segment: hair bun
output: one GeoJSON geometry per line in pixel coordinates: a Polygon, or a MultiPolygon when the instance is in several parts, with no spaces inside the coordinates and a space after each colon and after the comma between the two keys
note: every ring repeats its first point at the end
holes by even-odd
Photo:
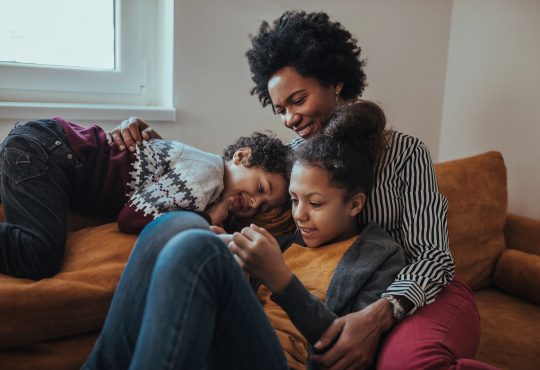
{"type": "Polygon", "coordinates": [[[349,104],[340,106],[333,112],[323,133],[329,140],[337,145],[343,145],[351,147],[361,151],[376,148],[382,144],[386,122],[385,114],[379,106],[371,101],[363,100],[359,100],[349,104]]]}

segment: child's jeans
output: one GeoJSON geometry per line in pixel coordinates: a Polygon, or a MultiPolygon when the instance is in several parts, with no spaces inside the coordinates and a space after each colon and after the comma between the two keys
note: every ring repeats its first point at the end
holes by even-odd
{"type": "Polygon", "coordinates": [[[238,369],[288,369],[286,359],[277,337],[259,302],[225,243],[211,232],[205,219],[191,212],[181,211],[164,214],[146,226],[139,237],[114,295],[105,324],[92,352],[83,369],[238,369]]]}
{"type": "Polygon", "coordinates": [[[73,187],[81,181],[83,174],[82,166],[71,152],[67,139],[60,125],[52,120],[38,120],[14,127],[1,145],[0,152],[0,197],[4,208],[5,222],[0,223],[0,273],[22,278],[39,279],[52,276],[59,271],[63,259],[67,229],[67,217],[69,209],[69,200],[74,191],[73,187]]]}

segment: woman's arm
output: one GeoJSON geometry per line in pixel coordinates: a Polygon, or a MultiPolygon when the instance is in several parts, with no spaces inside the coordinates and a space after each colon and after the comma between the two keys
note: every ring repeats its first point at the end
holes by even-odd
{"type": "Polygon", "coordinates": [[[389,287],[383,296],[390,295],[404,297],[410,303],[406,313],[412,314],[416,309],[434,301],[437,294],[452,280],[454,273],[454,262],[448,244],[447,211],[447,200],[439,191],[435,173],[429,151],[423,143],[416,139],[417,143],[404,159],[399,172],[399,178],[402,184],[400,196],[402,212],[402,221],[396,241],[404,247],[409,264],[400,271],[396,279],[389,287]]]}

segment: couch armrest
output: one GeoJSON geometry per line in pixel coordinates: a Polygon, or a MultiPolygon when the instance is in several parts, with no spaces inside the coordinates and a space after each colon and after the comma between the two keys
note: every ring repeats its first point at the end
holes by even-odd
{"type": "Polygon", "coordinates": [[[516,250],[508,249],[501,254],[494,272],[494,285],[506,292],[512,295],[540,305],[540,289],[538,289],[538,283],[540,280],[540,256],[535,255],[516,250]]]}
{"type": "Polygon", "coordinates": [[[504,229],[504,233],[506,241],[506,247],[509,249],[515,249],[524,252],[540,256],[540,220],[517,215],[509,213],[506,222],[504,229]]]}

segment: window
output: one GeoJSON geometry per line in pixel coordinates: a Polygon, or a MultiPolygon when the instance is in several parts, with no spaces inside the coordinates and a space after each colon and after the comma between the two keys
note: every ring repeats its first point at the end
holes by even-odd
{"type": "MultiPolygon", "coordinates": [[[[26,106],[37,102],[58,107],[68,104],[72,106],[94,104],[146,106],[172,110],[172,38],[173,0],[12,0],[0,0],[0,100],[5,108],[7,103],[14,107],[26,106]]],[[[8,118],[3,113],[0,118],[8,118]]],[[[170,120],[174,120],[173,116],[168,115],[170,120]]]]}
{"type": "Polygon", "coordinates": [[[46,66],[74,67],[111,70],[115,70],[115,0],[49,0],[45,1],[27,0],[9,1],[1,0],[6,4],[3,8],[0,24],[0,61],[5,63],[41,65],[46,66]],[[57,18],[57,14],[67,14],[67,17],[57,18]],[[16,15],[24,15],[24,20],[16,15]],[[27,13],[28,8],[33,11],[27,13]]]}

